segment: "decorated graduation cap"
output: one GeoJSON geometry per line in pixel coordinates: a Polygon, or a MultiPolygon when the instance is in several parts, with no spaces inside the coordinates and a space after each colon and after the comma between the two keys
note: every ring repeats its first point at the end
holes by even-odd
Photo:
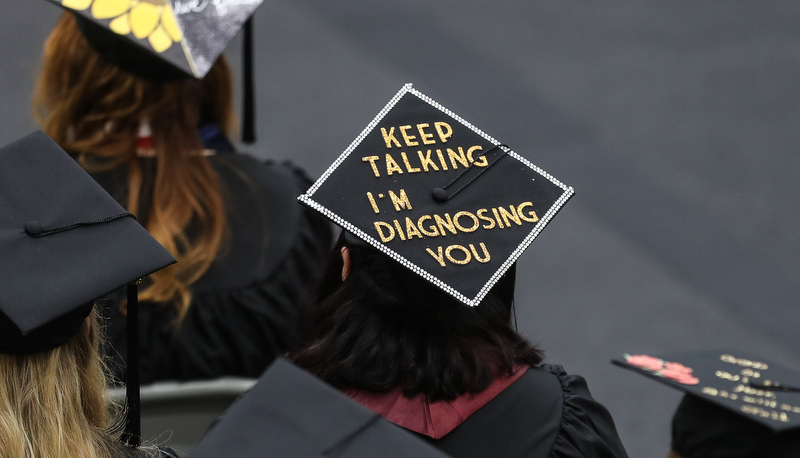
{"type": "MultiPolygon", "coordinates": [[[[50,350],[64,344],[78,332],[85,318],[91,311],[95,299],[128,285],[129,321],[135,325],[136,280],[175,262],[174,258],[124,209],[48,136],[41,132],[35,132],[0,149],[0,273],[0,354],[30,354],[50,350]]],[[[138,392],[138,384],[132,383],[133,388],[138,392]]]]}
{"type": "Polygon", "coordinates": [[[190,76],[200,79],[205,76],[229,43],[244,26],[245,31],[243,69],[244,84],[243,97],[243,141],[254,142],[254,101],[251,16],[264,0],[47,0],[75,12],[81,30],[93,48],[105,59],[138,76],[155,81],[168,81],[190,76]]]}
{"type": "Polygon", "coordinates": [[[307,192],[299,197],[300,201],[322,213],[359,239],[390,257],[467,305],[476,306],[534,240],[573,194],[572,189],[454,113],[407,84],[400,90],[307,192]]]}
{"type": "Polygon", "coordinates": [[[683,353],[663,356],[627,355],[611,361],[615,364],[687,393],[673,418],[673,450],[683,458],[702,457],[800,457],[800,373],[757,357],[733,350],[683,353]],[[784,450],[794,450],[793,454],[782,454],[784,450]]]}
{"type": "Polygon", "coordinates": [[[227,410],[218,422],[203,438],[189,455],[190,458],[232,456],[244,458],[271,456],[291,458],[317,458],[322,457],[355,458],[380,456],[386,458],[445,458],[444,454],[396,426],[391,424],[373,412],[289,362],[279,358],[269,367],[255,386],[227,410]]]}

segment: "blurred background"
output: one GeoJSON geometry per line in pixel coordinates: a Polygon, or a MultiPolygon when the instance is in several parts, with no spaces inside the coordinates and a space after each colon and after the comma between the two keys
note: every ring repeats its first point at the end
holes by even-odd
{"type": "MultiPolygon", "coordinates": [[[[800,3],[790,1],[752,2],[602,2],[506,0],[397,0],[393,1],[267,0],[255,17],[258,143],[244,149],[262,158],[294,160],[316,179],[406,81],[576,189],[576,195],[519,262],[517,304],[520,331],[547,351],[548,360],[586,378],[595,397],[609,408],[631,457],[664,457],[669,447],[669,421],[681,394],[608,363],[624,353],[662,354],[695,349],[730,348],[800,369],[800,179],[800,110],[800,3]]],[[[61,11],[43,0],[4,1],[0,23],[0,145],[33,131],[30,98],[43,42],[61,11]]],[[[226,52],[238,71],[240,59],[238,38],[226,52]]]]}

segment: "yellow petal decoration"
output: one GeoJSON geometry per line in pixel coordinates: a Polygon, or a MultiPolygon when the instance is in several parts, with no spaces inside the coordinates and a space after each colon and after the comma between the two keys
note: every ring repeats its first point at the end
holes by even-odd
{"type": "Polygon", "coordinates": [[[173,43],[172,39],[162,26],[158,26],[149,36],[148,39],[151,45],[155,51],[159,53],[163,52],[171,47],[172,43],[173,43]]]}
{"type": "Polygon", "coordinates": [[[93,0],[62,0],[62,6],[75,10],[81,11],[87,9],[91,4],[93,0]]]}
{"type": "Polygon", "coordinates": [[[131,32],[131,28],[128,14],[124,14],[116,18],[110,22],[109,27],[112,31],[120,35],[126,35],[131,32]]]}
{"type": "Polygon", "coordinates": [[[162,7],[158,7],[149,3],[138,3],[130,10],[130,20],[132,32],[136,38],[141,39],[149,36],[155,30],[158,25],[162,7]]]}
{"type": "Polygon", "coordinates": [[[128,11],[134,0],[95,0],[92,6],[92,17],[99,19],[106,19],[119,16],[128,11]]]}
{"type": "Polygon", "coordinates": [[[182,39],[182,33],[173,13],[172,8],[168,6],[163,9],[162,14],[161,21],[162,25],[173,41],[178,42],[182,39]]]}

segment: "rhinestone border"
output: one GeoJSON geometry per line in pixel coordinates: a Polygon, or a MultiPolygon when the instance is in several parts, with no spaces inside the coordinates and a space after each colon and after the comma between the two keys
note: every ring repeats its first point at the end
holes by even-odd
{"type": "Polygon", "coordinates": [[[554,177],[509,148],[501,147],[510,156],[518,160],[564,190],[562,194],[517,247],[472,299],[459,292],[434,275],[426,271],[339,216],[313,199],[313,195],[327,179],[347,158],[406,93],[411,93],[449,116],[493,144],[498,145],[498,141],[429,97],[415,89],[411,83],[406,83],[391,99],[333,163],[307,191],[298,197],[299,201],[321,213],[338,225],[357,236],[399,263],[437,286],[460,301],[471,307],[477,306],[496,283],[531,244],[555,215],[574,194],[574,189],[565,185],[554,177]]]}

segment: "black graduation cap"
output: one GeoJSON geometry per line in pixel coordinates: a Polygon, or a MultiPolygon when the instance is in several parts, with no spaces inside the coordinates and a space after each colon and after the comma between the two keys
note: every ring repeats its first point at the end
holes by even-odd
{"type": "Polygon", "coordinates": [[[195,458],[230,456],[241,458],[272,456],[290,458],[308,457],[353,458],[365,457],[402,458],[444,458],[446,455],[387,421],[365,407],[286,360],[279,358],[268,368],[254,387],[227,410],[213,428],[209,430],[188,457],[195,458]]]}
{"type": "Polygon", "coordinates": [[[169,81],[179,79],[188,75],[199,79],[204,77],[227,46],[244,26],[245,31],[243,51],[243,103],[242,140],[247,143],[255,142],[255,93],[253,76],[252,15],[264,0],[48,0],[75,13],[82,32],[93,48],[105,59],[138,76],[155,81],[169,81]]]}
{"type": "Polygon", "coordinates": [[[638,355],[626,355],[622,358],[614,359],[612,363],[685,392],[695,398],[709,402],[725,409],[731,414],[746,418],[777,432],[800,429],[800,373],[757,357],[733,350],[721,350],[684,353],[660,356],[638,355]]]}
{"type": "MultiPolygon", "coordinates": [[[[47,351],[66,343],[79,329],[82,322],[91,310],[94,300],[175,262],[174,258],[124,209],[45,133],[38,131],[0,149],[0,273],[0,353],[25,354],[47,351]]],[[[129,313],[135,313],[135,307],[130,306],[136,299],[136,287],[129,287],[129,313]]]]}
{"type": "Polygon", "coordinates": [[[166,61],[190,75],[202,79],[222,52],[263,0],[50,0],[104,27],[166,61]]]}
{"type": "Polygon", "coordinates": [[[342,227],[469,306],[476,306],[533,241],[572,195],[574,191],[509,148],[407,84],[401,89],[329,168],[299,200],[320,212],[342,227]]]}

